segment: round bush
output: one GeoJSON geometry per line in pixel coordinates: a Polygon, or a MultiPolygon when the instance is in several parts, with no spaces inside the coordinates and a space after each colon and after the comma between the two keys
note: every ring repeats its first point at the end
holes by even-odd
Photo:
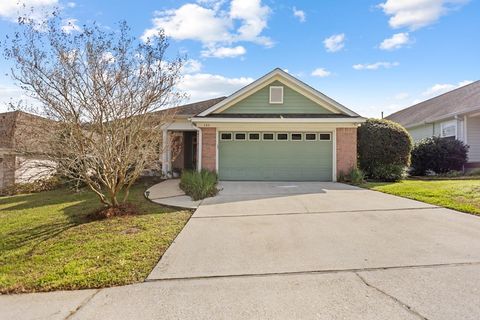
{"type": "Polygon", "coordinates": [[[369,119],[358,128],[358,145],[359,167],[365,173],[368,178],[387,181],[394,181],[402,179],[406,169],[410,164],[410,155],[412,148],[412,140],[406,129],[397,123],[388,120],[380,119],[369,119]]]}
{"type": "Polygon", "coordinates": [[[462,170],[467,161],[468,146],[461,141],[452,139],[436,137],[432,137],[423,140],[416,144],[412,152],[412,174],[417,175],[425,175],[428,171],[432,171],[438,174],[444,174],[453,171],[458,171],[462,170]]]}

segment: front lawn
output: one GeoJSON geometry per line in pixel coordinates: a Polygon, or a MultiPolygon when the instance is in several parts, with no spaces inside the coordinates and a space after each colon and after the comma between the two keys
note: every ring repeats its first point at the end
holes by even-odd
{"type": "Polygon", "coordinates": [[[121,217],[104,220],[91,221],[88,217],[90,213],[99,207],[98,199],[90,192],[85,191],[77,193],[64,189],[34,194],[4,197],[0,198],[0,293],[43,291],[67,289],[93,288],[127,284],[144,280],[162,255],[190,217],[191,212],[168,209],[152,203],[143,197],[144,186],[139,185],[132,188],[129,200],[140,208],[141,215],[121,217]]]}
{"type": "Polygon", "coordinates": [[[432,204],[445,207],[464,212],[475,214],[480,214],[480,180],[469,180],[453,179],[451,180],[409,180],[393,183],[381,183],[369,182],[360,186],[362,187],[383,192],[408,198],[421,201],[432,204]]]}

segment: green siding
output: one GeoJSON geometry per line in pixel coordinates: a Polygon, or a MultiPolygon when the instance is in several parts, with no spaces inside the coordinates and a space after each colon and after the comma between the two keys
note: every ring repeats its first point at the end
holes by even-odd
{"type": "Polygon", "coordinates": [[[332,141],[219,141],[218,149],[219,151],[219,178],[222,180],[256,180],[279,181],[332,181],[332,141]]]}
{"type": "Polygon", "coordinates": [[[287,113],[295,113],[299,114],[303,113],[318,114],[332,113],[332,112],[287,86],[279,81],[276,81],[268,85],[222,112],[226,114],[251,114],[255,113],[266,114],[274,113],[278,114],[287,113]],[[284,99],[283,104],[269,104],[269,86],[284,86],[284,99]]]}

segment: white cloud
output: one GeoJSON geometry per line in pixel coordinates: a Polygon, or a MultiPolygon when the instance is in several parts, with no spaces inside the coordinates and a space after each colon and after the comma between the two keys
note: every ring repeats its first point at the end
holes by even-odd
{"type": "Polygon", "coordinates": [[[58,0],[0,0],[0,17],[11,21],[15,21],[21,16],[27,16],[34,19],[40,19],[44,18],[48,10],[58,5],[58,0]]]}
{"type": "Polygon", "coordinates": [[[62,21],[62,30],[67,33],[78,32],[82,31],[81,27],[77,25],[78,20],[77,19],[69,18],[71,19],[66,19],[62,21]]]}
{"type": "Polygon", "coordinates": [[[245,54],[246,53],[246,49],[242,46],[237,46],[235,47],[226,47],[210,48],[201,52],[202,57],[206,57],[225,58],[231,58],[241,56],[245,54]]]}
{"type": "Polygon", "coordinates": [[[201,42],[205,49],[204,56],[215,57],[237,56],[245,54],[245,47],[232,45],[238,42],[254,42],[271,48],[273,41],[261,33],[267,28],[268,19],[271,11],[268,6],[262,5],[261,0],[231,0],[228,8],[225,1],[202,0],[197,3],[187,3],[176,9],[157,11],[152,21],[153,26],[145,30],[142,36],[144,41],[157,35],[159,31],[163,29],[168,37],[178,40],[193,40],[201,42]]]}
{"type": "Polygon", "coordinates": [[[75,8],[76,7],[76,3],[74,2],[69,2],[65,5],[70,8],[75,8]]]}
{"type": "Polygon", "coordinates": [[[310,74],[313,76],[322,78],[327,77],[331,75],[331,72],[323,68],[317,68],[310,74]]]}
{"type": "Polygon", "coordinates": [[[397,94],[394,97],[395,100],[404,100],[410,97],[410,94],[405,92],[401,92],[397,94]]]}
{"type": "Polygon", "coordinates": [[[17,106],[19,104],[23,106],[28,105],[30,106],[38,104],[38,102],[30,96],[29,96],[27,92],[20,88],[12,85],[4,85],[0,84],[0,112],[10,111],[10,102],[13,106],[17,106]]]}
{"type": "Polygon", "coordinates": [[[407,44],[410,42],[409,33],[399,33],[395,34],[390,38],[385,39],[380,45],[380,49],[385,50],[393,50],[398,49],[407,44]]]}
{"type": "Polygon", "coordinates": [[[399,62],[375,62],[377,63],[367,64],[357,64],[353,65],[353,68],[356,70],[377,70],[381,68],[389,69],[390,68],[394,67],[399,66],[399,62]]]}
{"type": "Polygon", "coordinates": [[[429,88],[421,94],[424,96],[429,97],[431,97],[436,96],[447,92],[461,87],[469,84],[473,82],[474,81],[465,80],[455,84],[436,84],[429,88]]]}
{"type": "Polygon", "coordinates": [[[339,34],[333,35],[327,38],[323,41],[325,47],[328,52],[336,52],[344,48],[345,42],[344,44],[345,38],[345,34],[341,33],[343,34],[339,34]]]}
{"type": "Polygon", "coordinates": [[[292,8],[294,17],[298,18],[299,21],[302,22],[302,23],[306,21],[306,15],[304,11],[296,8],[297,7],[294,7],[292,8]]]}
{"type": "Polygon", "coordinates": [[[191,102],[197,101],[229,95],[254,81],[254,78],[246,77],[230,78],[220,75],[204,73],[199,73],[195,74],[189,74],[185,75],[180,83],[179,82],[178,88],[188,94],[191,102]]]}
{"type": "Polygon", "coordinates": [[[415,30],[429,25],[437,21],[442,16],[446,14],[451,10],[460,7],[470,1],[468,0],[387,0],[386,2],[379,4],[386,15],[390,16],[389,25],[393,28],[399,28],[406,27],[415,30]]]}
{"type": "Polygon", "coordinates": [[[197,60],[193,59],[188,59],[184,64],[182,68],[182,73],[187,74],[191,73],[195,73],[199,72],[202,68],[203,67],[201,62],[197,60]]]}

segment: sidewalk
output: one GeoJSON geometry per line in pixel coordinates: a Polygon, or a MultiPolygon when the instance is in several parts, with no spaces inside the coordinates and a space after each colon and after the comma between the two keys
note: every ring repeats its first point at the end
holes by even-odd
{"type": "Polygon", "coordinates": [[[182,191],[179,187],[180,179],[170,179],[159,183],[149,188],[145,193],[146,197],[153,202],[163,205],[167,206],[183,208],[190,209],[197,209],[201,202],[202,201],[194,201],[182,191]]]}

